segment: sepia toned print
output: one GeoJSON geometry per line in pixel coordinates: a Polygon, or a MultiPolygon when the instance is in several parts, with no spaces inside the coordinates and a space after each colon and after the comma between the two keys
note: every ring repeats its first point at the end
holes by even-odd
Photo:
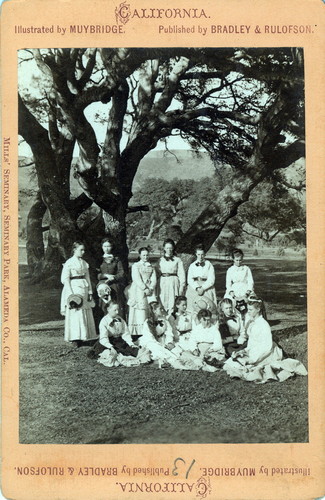
{"type": "Polygon", "coordinates": [[[305,211],[303,49],[199,49],[99,49],[26,49],[19,52],[19,133],[21,137],[20,179],[21,323],[20,441],[24,443],[241,442],[300,442],[308,440],[307,380],[297,377],[289,384],[273,385],[298,375],[306,375],[307,350],[306,345],[305,211]],[[251,392],[245,383],[264,384],[255,389],[256,405],[247,407],[251,392]],[[192,323],[185,331],[177,328],[177,321],[189,313],[192,323]],[[291,399],[291,411],[283,422],[282,398],[291,399]],[[35,383],[43,371],[47,374],[46,393],[35,383]],[[241,324],[243,341],[237,342],[239,332],[229,330],[229,322],[241,324]],[[216,387],[208,401],[201,388],[208,383],[216,387]],[[230,300],[230,310],[219,308],[223,295],[230,300]],[[118,301],[115,286],[123,273],[124,278],[118,301]],[[184,311],[177,309],[176,297],[184,296],[184,311]],[[173,388],[174,370],[182,370],[177,386],[173,388]],[[117,380],[101,391],[107,377],[117,380]],[[34,293],[41,294],[41,300],[30,300],[34,293]],[[165,426],[162,430],[157,423],[164,417],[165,426]],[[96,413],[97,427],[90,425],[96,413]],[[121,271],[111,264],[120,261],[121,271]],[[138,424],[135,430],[132,425],[136,415],[138,424]]]}
{"type": "Polygon", "coordinates": [[[324,341],[319,334],[321,323],[321,228],[317,221],[322,215],[321,190],[323,179],[318,167],[323,151],[317,144],[315,123],[320,123],[321,101],[316,105],[315,83],[321,89],[320,71],[315,63],[320,53],[320,9],[310,0],[308,14],[301,1],[276,17],[262,1],[252,16],[248,0],[245,11],[228,4],[217,10],[208,0],[201,5],[167,4],[97,3],[91,11],[84,3],[61,2],[57,11],[49,0],[46,17],[33,2],[5,8],[8,55],[3,53],[9,82],[4,82],[3,219],[5,250],[3,257],[3,349],[4,495],[11,498],[43,498],[46,491],[53,491],[52,498],[126,498],[150,497],[223,498],[256,498],[305,498],[321,496],[321,453],[317,429],[321,427],[323,398],[319,390],[324,341]]]}

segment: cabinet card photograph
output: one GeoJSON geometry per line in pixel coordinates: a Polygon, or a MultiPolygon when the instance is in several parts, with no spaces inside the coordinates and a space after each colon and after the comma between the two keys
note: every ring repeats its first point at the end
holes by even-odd
{"type": "Polygon", "coordinates": [[[323,438],[325,408],[324,371],[325,350],[323,305],[324,289],[324,89],[324,3],[319,0],[290,0],[286,3],[248,0],[160,2],[107,0],[41,0],[8,0],[2,4],[2,476],[2,495],[17,500],[100,500],[177,499],[202,500],[307,500],[325,495],[323,438]]]}

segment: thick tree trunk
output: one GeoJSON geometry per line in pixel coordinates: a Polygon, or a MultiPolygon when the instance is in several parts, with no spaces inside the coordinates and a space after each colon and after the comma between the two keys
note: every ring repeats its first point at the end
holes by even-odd
{"type": "Polygon", "coordinates": [[[59,285],[62,266],[63,262],[68,259],[71,255],[72,246],[74,241],[82,241],[82,234],[77,227],[76,223],[71,218],[66,216],[66,214],[62,214],[62,217],[51,220],[48,236],[48,241],[44,256],[38,269],[38,273],[34,275],[33,280],[50,282],[54,285],[59,285]]]}
{"type": "Polygon", "coordinates": [[[172,223],[168,231],[169,237],[175,241],[175,242],[179,241],[182,237],[184,233],[183,232],[180,224],[172,223]]]}
{"type": "Polygon", "coordinates": [[[221,232],[228,220],[236,215],[239,206],[243,203],[248,200],[250,192],[259,180],[258,178],[252,179],[246,177],[238,178],[233,183],[222,190],[217,196],[214,202],[210,204],[196,220],[193,224],[177,243],[176,250],[181,253],[193,254],[196,244],[203,244],[205,251],[209,250],[221,232]]]}
{"type": "Polygon", "coordinates": [[[28,268],[30,276],[32,277],[36,274],[38,274],[44,257],[44,246],[42,224],[43,218],[46,211],[46,206],[43,201],[40,192],[38,192],[36,201],[32,206],[29,212],[27,219],[26,231],[27,235],[26,247],[28,268]]]}
{"type": "Polygon", "coordinates": [[[129,270],[128,260],[128,256],[129,250],[127,245],[126,230],[126,210],[122,207],[118,207],[115,214],[111,215],[106,212],[103,212],[103,217],[105,225],[105,234],[112,238],[114,244],[115,250],[117,254],[121,260],[126,276],[128,276],[129,270]]]}
{"type": "Polygon", "coordinates": [[[59,249],[59,237],[58,232],[54,229],[50,227],[48,238],[47,247],[45,252],[45,256],[43,261],[39,276],[39,281],[44,280],[53,284],[59,286],[60,282],[60,274],[62,267],[63,259],[59,249]]]}

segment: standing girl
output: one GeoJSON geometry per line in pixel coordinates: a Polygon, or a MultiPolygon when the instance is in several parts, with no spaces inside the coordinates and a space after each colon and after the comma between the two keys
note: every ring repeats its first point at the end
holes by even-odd
{"type": "Polygon", "coordinates": [[[156,293],[155,295],[157,280],[156,273],[153,267],[149,261],[149,250],[145,247],[139,248],[139,261],[133,264],[131,272],[132,279],[132,283],[129,290],[129,298],[128,302],[129,308],[129,315],[128,322],[131,335],[141,335],[142,326],[148,316],[149,311],[148,306],[148,298],[152,300],[156,298],[156,293]]]}
{"type": "Polygon", "coordinates": [[[92,297],[92,288],[89,275],[89,266],[83,258],[85,250],[84,244],[80,242],[74,242],[72,249],[73,256],[65,262],[61,275],[61,281],[64,286],[61,297],[61,314],[65,316],[65,330],[64,337],[65,341],[72,342],[78,347],[82,344],[82,341],[96,337],[96,332],[92,309],[95,304],[92,297]]]}
{"type": "Polygon", "coordinates": [[[194,313],[195,305],[201,296],[203,296],[212,301],[216,308],[217,299],[214,284],[215,286],[215,272],[211,263],[205,259],[205,251],[201,245],[196,247],[195,256],[196,254],[196,260],[189,266],[188,273],[188,286],[186,294],[188,303],[188,310],[194,313]]]}
{"type": "Polygon", "coordinates": [[[100,300],[100,305],[105,315],[107,310],[107,301],[101,299],[101,292],[106,293],[107,287],[108,284],[110,291],[110,298],[118,303],[120,315],[125,319],[125,300],[123,290],[126,280],[122,264],[119,258],[114,254],[112,241],[108,238],[104,238],[102,241],[103,261],[99,269],[98,278],[97,290],[100,300]]]}
{"type": "Polygon", "coordinates": [[[246,265],[243,264],[244,255],[242,249],[234,249],[232,252],[232,257],[233,265],[227,270],[226,279],[226,290],[225,297],[233,299],[242,299],[247,297],[253,292],[254,288],[254,282],[250,268],[246,265]]]}
{"type": "Polygon", "coordinates": [[[175,301],[175,297],[183,294],[185,285],[185,273],[183,264],[180,258],[175,255],[175,242],[171,239],[166,239],[163,245],[164,254],[159,261],[159,267],[160,281],[159,279],[160,290],[159,297],[164,308],[167,313],[171,314],[173,310],[175,301]]]}

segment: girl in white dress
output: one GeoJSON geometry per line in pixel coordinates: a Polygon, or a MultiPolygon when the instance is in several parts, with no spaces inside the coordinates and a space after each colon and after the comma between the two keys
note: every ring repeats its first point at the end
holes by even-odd
{"type": "Polygon", "coordinates": [[[303,364],[297,360],[288,358],[284,359],[283,351],[272,339],[271,327],[262,315],[262,301],[255,296],[251,295],[248,302],[248,313],[247,332],[248,340],[247,347],[237,352],[232,353],[232,356],[225,363],[223,369],[232,377],[236,377],[248,381],[253,381],[256,383],[264,383],[270,380],[283,381],[296,374],[303,375],[307,375],[307,372],[303,364]]]}
{"type": "Polygon", "coordinates": [[[155,270],[149,261],[149,250],[145,247],[139,248],[139,261],[133,264],[131,269],[132,283],[129,290],[129,296],[128,303],[129,309],[128,324],[131,335],[141,335],[142,326],[149,314],[148,299],[156,299],[156,291],[157,279],[155,270]]]}
{"type": "Polygon", "coordinates": [[[139,345],[150,353],[150,356],[153,361],[158,361],[160,368],[164,363],[168,363],[172,365],[177,362],[177,356],[170,351],[175,347],[172,328],[169,322],[165,319],[162,307],[157,301],[151,300],[149,306],[150,309],[148,318],[145,321],[141,330],[141,335],[139,339],[139,345]]]}
{"type": "Polygon", "coordinates": [[[191,350],[198,354],[202,358],[216,359],[220,361],[225,358],[225,354],[219,329],[217,324],[213,324],[211,320],[212,316],[211,311],[202,309],[199,312],[197,317],[199,322],[193,329],[188,340],[193,345],[191,350]]]}
{"type": "Polygon", "coordinates": [[[178,342],[179,338],[190,333],[193,327],[193,318],[191,314],[187,310],[187,301],[186,297],[181,295],[176,297],[175,302],[174,309],[172,313],[168,319],[172,327],[175,341],[178,342]]]}
{"type": "MultiPolygon", "coordinates": [[[[142,329],[142,335],[139,339],[139,343],[142,348],[141,356],[144,357],[149,353],[150,358],[158,364],[159,368],[166,366],[170,366],[176,369],[183,370],[203,370],[213,372],[218,369],[207,364],[197,349],[196,337],[192,342],[188,339],[186,335],[181,336],[178,342],[175,341],[170,323],[165,319],[162,307],[158,302],[150,302],[150,313],[149,317],[145,322],[142,329]]],[[[213,341],[209,346],[215,346],[215,337],[213,341]]]]}
{"type": "Polygon", "coordinates": [[[225,298],[237,299],[241,299],[247,297],[253,292],[254,288],[254,282],[250,268],[246,265],[243,265],[243,261],[244,255],[241,249],[235,249],[232,251],[232,255],[233,265],[227,270],[226,279],[226,289],[225,298]]]}
{"type": "Polygon", "coordinates": [[[61,277],[61,281],[64,286],[61,297],[61,313],[65,318],[65,328],[64,337],[65,341],[72,342],[78,347],[86,340],[96,337],[96,332],[92,309],[95,305],[92,295],[92,288],[89,275],[89,266],[83,258],[85,250],[84,244],[80,242],[75,242],[72,249],[74,255],[67,260],[63,266],[61,277]],[[70,295],[78,295],[81,303],[79,307],[70,308],[68,301],[70,295]]]}
{"type": "Polygon", "coordinates": [[[188,273],[188,286],[186,294],[189,312],[193,313],[195,310],[195,304],[198,302],[199,298],[203,296],[210,300],[216,307],[217,299],[215,289],[215,272],[213,266],[209,261],[205,259],[205,252],[202,246],[198,246],[195,253],[196,257],[196,261],[189,266],[188,273]]]}
{"type": "Polygon", "coordinates": [[[175,347],[171,352],[177,355],[178,359],[178,364],[177,368],[191,370],[200,370],[214,372],[218,370],[222,365],[225,358],[225,352],[223,347],[218,325],[211,322],[212,316],[211,311],[201,309],[198,314],[198,324],[193,326],[193,330],[189,333],[181,336],[175,347]]]}
{"type": "Polygon", "coordinates": [[[173,240],[166,239],[163,246],[164,251],[164,255],[160,258],[158,266],[159,266],[159,273],[160,277],[159,284],[160,289],[159,292],[159,298],[165,310],[168,314],[171,314],[173,310],[176,297],[184,293],[185,283],[185,273],[183,264],[180,258],[175,255],[175,244],[173,240]]]}

